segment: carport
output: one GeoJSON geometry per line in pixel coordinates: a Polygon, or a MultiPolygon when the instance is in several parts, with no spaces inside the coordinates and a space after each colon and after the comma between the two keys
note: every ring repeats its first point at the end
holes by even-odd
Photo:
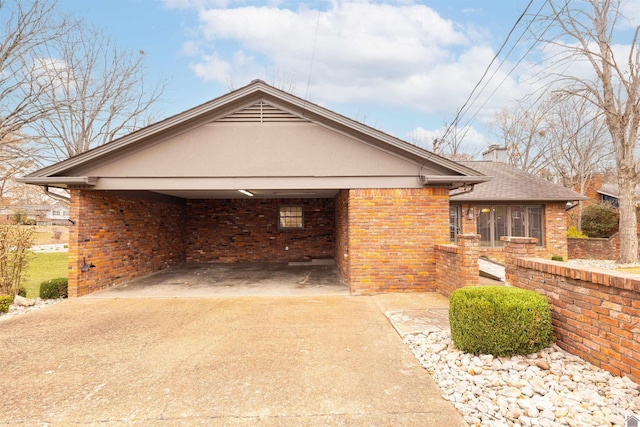
{"type": "Polygon", "coordinates": [[[280,90],[256,80],[249,85],[82,154],[30,174],[19,181],[71,190],[71,211],[69,283],[70,296],[80,296],[174,266],[195,263],[283,263],[333,259],[343,281],[352,293],[435,290],[433,244],[449,242],[449,190],[489,180],[475,171],[280,90]]]}

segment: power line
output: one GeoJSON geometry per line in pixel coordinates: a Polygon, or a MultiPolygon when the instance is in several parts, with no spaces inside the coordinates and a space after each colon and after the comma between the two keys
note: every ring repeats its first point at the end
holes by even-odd
{"type": "Polygon", "coordinates": [[[497,53],[494,56],[486,68],[484,72],[465,101],[463,105],[458,111],[453,121],[447,128],[441,139],[444,140],[455,126],[458,122],[463,111],[484,79],[488,73],[491,67],[498,57],[506,45],[515,29],[526,14],[534,0],[530,0],[525,9],[518,18],[514,25],[512,27],[497,53]]]}

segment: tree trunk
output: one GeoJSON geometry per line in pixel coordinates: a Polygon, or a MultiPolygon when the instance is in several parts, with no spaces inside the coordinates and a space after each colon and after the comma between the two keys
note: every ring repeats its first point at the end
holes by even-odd
{"type": "Polygon", "coordinates": [[[638,258],[637,216],[636,212],[635,189],[635,182],[624,175],[621,170],[618,178],[619,194],[618,194],[620,218],[619,230],[620,242],[620,252],[618,262],[624,264],[637,262],[638,258]]]}

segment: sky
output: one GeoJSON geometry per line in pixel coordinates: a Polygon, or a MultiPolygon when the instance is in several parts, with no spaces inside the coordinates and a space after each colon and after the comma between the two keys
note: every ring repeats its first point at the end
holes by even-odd
{"type": "MultiPolygon", "coordinates": [[[[530,0],[474,0],[390,1],[360,0],[356,1],[220,0],[59,0],[60,11],[84,19],[112,36],[121,47],[144,52],[148,77],[151,81],[167,80],[167,87],[162,101],[157,107],[159,118],[171,116],[259,79],[289,91],[298,96],[402,139],[430,149],[432,138],[442,135],[446,126],[452,122],[530,0]]],[[[527,35],[518,41],[526,26],[526,18],[516,28],[507,46],[494,64],[490,76],[500,62],[504,63],[459,122],[465,135],[464,150],[478,157],[491,144],[500,142],[489,126],[496,113],[537,88],[540,83],[535,77],[544,66],[537,48],[523,56],[534,43],[527,35]]],[[[626,14],[639,22],[640,2],[626,0],[626,14]]],[[[528,12],[535,13],[544,5],[544,0],[533,0],[528,12]]]]}

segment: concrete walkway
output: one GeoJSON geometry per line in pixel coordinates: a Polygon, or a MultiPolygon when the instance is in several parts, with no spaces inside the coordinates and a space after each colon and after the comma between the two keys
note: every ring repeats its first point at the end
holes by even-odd
{"type": "MultiPolygon", "coordinates": [[[[422,311],[442,314],[447,300],[436,294],[408,294],[372,297],[330,296],[205,298],[153,298],[72,299],[0,323],[0,357],[4,364],[0,383],[3,398],[0,425],[92,425],[109,426],[130,425],[173,426],[190,425],[288,425],[463,426],[467,425],[451,404],[442,398],[440,390],[400,339],[383,313],[394,314],[422,311]]],[[[403,330],[402,322],[393,322],[397,329],[403,330]]]]}
{"type": "Polygon", "coordinates": [[[488,260],[481,258],[478,259],[479,265],[480,275],[491,279],[500,281],[505,283],[505,267],[501,264],[488,260]]]}

